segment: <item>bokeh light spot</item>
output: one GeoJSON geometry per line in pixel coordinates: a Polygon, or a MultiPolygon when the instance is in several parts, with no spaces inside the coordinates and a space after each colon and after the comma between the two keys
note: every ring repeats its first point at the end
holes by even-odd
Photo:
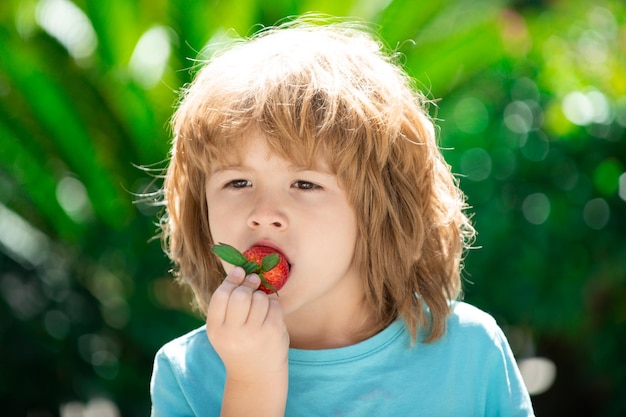
{"type": "Polygon", "coordinates": [[[527,389],[530,395],[537,395],[546,392],[553,384],[555,380],[557,368],[553,361],[549,359],[540,357],[534,357],[520,360],[518,366],[527,389]]]}
{"type": "Polygon", "coordinates": [[[92,365],[96,373],[103,378],[111,380],[115,378],[119,371],[119,354],[120,348],[116,342],[109,337],[95,334],[84,334],[78,339],[79,351],[83,360],[92,365]]]}
{"type": "Polygon", "coordinates": [[[45,308],[47,301],[36,283],[32,281],[22,280],[19,276],[8,273],[0,276],[0,292],[8,306],[12,307],[12,314],[19,319],[25,321],[30,319],[39,313],[45,308]]]}
{"type": "Polygon", "coordinates": [[[482,181],[488,178],[491,172],[492,166],[492,161],[488,152],[482,148],[478,147],[467,150],[463,153],[460,160],[460,165],[463,176],[464,175],[469,179],[473,181],[482,181]]]}
{"type": "Polygon", "coordinates": [[[610,208],[607,202],[601,198],[597,198],[589,201],[585,206],[583,212],[584,221],[589,227],[595,230],[601,230],[606,226],[610,218],[610,208]]]}
{"type": "Polygon", "coordinates": [[[539,89],[535,81],[527,77],[522,77],[516,80],[511,89],[511,95],[514,99],[519,100],[529,100],[537,102],[540,100],[540,96],[539,89]]]}
{"type": "Polygon", "coordinates": [[[596,6],[591,9],[588,16],[589,21],[592,27],[604,36],[608,38],[615,38],[619,32],[619,24],[615,16],[612,11],[604,7],[596,6]]]}
{"type": "Polygon", "coordinates": [[[528,222],[538,225],[543,224],[548,219],[551,208],[550,202],[547,196],[542,193],[534,193],[525,198],[522,205],[522,209],[524,216],[528,222]]]}
{"type": "Polygon", "coordinates": [[[161,80],[171,53],[171,30],[162,26],[157,26],[150,29],[143,34],[139,40],[132,54],[129,64],[129,70],[134,80],[146,89],[152,88],[161,80]]]}
{"type": "Polygon", "coordinates": [[[49,254],[50,241],[46,235],[33,227],[20,216],[0,203],[0,243],[0,244],[13,259],[29,267],[33,267],[38,266],[46,260],[49,254]]]}
{"type": "Polygon", "coordinates": [[[606,96],[602,93],[596,90],[592,90],[586,93],[578,91],[567,94],[562,101],[562,110],[567,119],[572,123],[581,126],[585,126],[594,123],[606,123],[610,121],[611,115],[611,106],[606,96]]]}
{"type": "Polygon", "coordinates": [[[458,101],[455,107],[453,116],[458,129],[466,133],[473,134],[479,133],[485,130],[489,123],[489,113],[486,107],[481,100],[473,97],[466,97],[458,101]]]}
{"type": "Polygon", "coordinates": [[[625,96],[621,98],[615,103],[616,120],[618,124],[624,127],[626,127],[626,96],[625,96]]]}
{"type": "Polygon", "coordinates": [[[571,122],[577,125],[586,125],[590,123],[592,117],[593,111],[592,105],[590,101],[586,96],[586,95],[580,92],[573,92],[566,95],[562,103],[562,109],[567,119],[571,122]]]}
{"type": "Polygon", "coordinates": [[[587,30],[583,32],[578,40],[577,49],[579,53],[579,56],[590,64],[595,65],[605,63],[609,55],[606,39],[598,32],[594,30],[587,30]]]}
{"type": "Polygon", "coordinates": [[[68,51],[71,56],[80,61],[91,56],[95,50],[98,43],[96,33],[89,19],[82,10],[69,0],[43,0],[38,3],[36,10],[36,21],[44,30],[59,41],[68,51]]]}
{"type": "Polygon", "coordinates": [[[626,201],[626,172],[625,172],[620,175],[619,180],[619,185],[618,194],[621,199],[625,201],[626,201]]]}
{"type": "Polygon", "coordinates": [[[61,405],[60,410],[60,417],[120,417],[120,411],[116,404],[107,398],[93,398],[86,404],[76,401],[69,402],[61,405]]]}
{"type": "Polygon", "coordinates": [[[512,131],[518,133],[527,133],[533,128],[534,116],[531,108],[525,101],[514,101],[505,107],[504,116],[504,124],[512,131]]]}
{"type": "Polygon", "coordinates": [[[81,223],[89,219],[93,213],[92,207],[88,197],[86,188],[81,181],[73,177],[65,176],[57,185],[56,194],[58,202],[68,215],[74,220],[81,223]]]}

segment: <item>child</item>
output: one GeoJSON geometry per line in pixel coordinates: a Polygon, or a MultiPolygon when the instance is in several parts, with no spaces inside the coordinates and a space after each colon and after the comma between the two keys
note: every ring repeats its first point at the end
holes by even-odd
{"type": "Polygon", "coordinates": [[[164,188],[168,214],[161,220],[166,251],[177,267],[178,279],[192,288],[199,308],[206,316],[206,325],[167,344],[157,353],[151,385],[152,416],[533,416],[530,400],[504,335],[490,315],[459,301],[461,259],[475,232],[464,212],[464,198],[437,146],[433,125],[425,110],[426,100],[414,88],[408,77],[365,29],[349,23],[324,23],[301,19],[263,32],[212,57],[185,92],[173,119],[174,143],[164,188]],[[288,281],[276,294],[259,291],[260,277],[220,260],[211,250],[220,241],[243,251],[255,245],[269,246],[285,256],[290,266],[288,281]]]}

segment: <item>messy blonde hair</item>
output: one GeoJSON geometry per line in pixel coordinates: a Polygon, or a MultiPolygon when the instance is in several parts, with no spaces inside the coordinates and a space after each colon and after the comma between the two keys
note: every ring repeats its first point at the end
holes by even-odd
{"type": "Polygon", "coordinates": [[[191,84],[185,88],[172,122],[174,136],[171,158],[163,188],[167,209],[161,223],[165,250],[175,265],[178,279],[191,287],[201,310],[205,311],[212,293],[221,282],[223,275],[221,264],[209,249],[212,242],[205,196],[205,181],[214,161],[222,161],[241,146],[241,140],[250,129],[260,129],[266,136],[271,149],[284,158],[302,165],[311,165],[320,154],[343,185],[358,218],[358,236],[354,257],[366,282],[366,300],[376,310],[381,326],[402,317],[415,338],[419,327],[428,330],[426,341],[434,341],[443,334],[450,301],[460,295],[462,259],[474,231],[465,212],[464,198],[437,145],[433,125],[425,108],[428,102],[395,60],[364,26],[343,22],[320,22],[300,19],[258,32],[251,38],[235,42],[206,62],[191,84]]]}

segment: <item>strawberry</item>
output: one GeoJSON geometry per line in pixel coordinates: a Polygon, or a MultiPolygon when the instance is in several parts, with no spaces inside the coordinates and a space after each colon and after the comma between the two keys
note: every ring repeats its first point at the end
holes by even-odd
{"type": "Polygon", "coordinates": [[[281,253],[274,249],[266,246],[257,245],[250,248],[242,253],[232,246],[222,243],[212,246],[212,251],[222,259],[230,264],[241,267],[249,274],[255,273],[261,278],[261,284],[259,289],[269,294],[278,292],[286,282],[289,275],[289,265],[286,259],[281,253]]]}

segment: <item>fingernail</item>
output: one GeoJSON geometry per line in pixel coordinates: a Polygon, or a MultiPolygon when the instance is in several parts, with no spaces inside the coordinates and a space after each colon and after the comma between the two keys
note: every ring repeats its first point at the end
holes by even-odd
{"type": "Polygon", "coordinates": [[[248,282],[253,283],[251,284],[256,284],[260,283],[260,279],[258,275],[256,274],[252,274],[247,277],[248,282]]]}
{"type": "Polygon", "coordinates": [[[245,275],[245,271],[240,267],[235,267],[231,273],[231,275],[235,278],[243,278],[245,275]]]}

